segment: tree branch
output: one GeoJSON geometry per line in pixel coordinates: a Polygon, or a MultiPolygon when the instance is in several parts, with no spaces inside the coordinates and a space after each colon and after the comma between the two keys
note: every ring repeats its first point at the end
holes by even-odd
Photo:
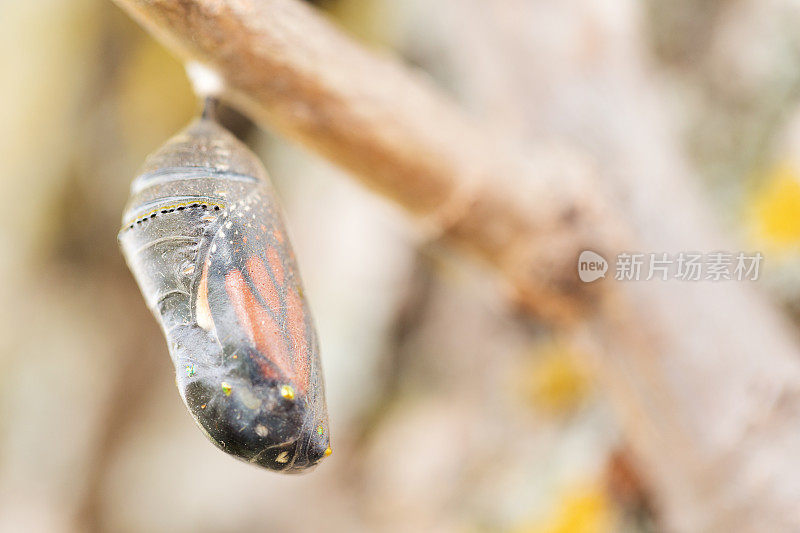
{"type": "Polygon", "coordinates": [[[226,98],[254,118],[305,145],[360,177],[367,186],[392,199],[423,220],[432,232],[474,252],[497,267],[520,293],[522,301],[542,317],[560,322],[572,320],[593,303],[599,286],[579,283],[575,273],[577,255],[586,246],[596,250],[615,239],[610,220],[599,204],[590,173],[579,157],[564,148],[549,147],[526,160],[470,120],[419,73],[413,73],[393,59],[366,52],[303,3],[288,0],[238,1],[116,0],[140,22],[186,58],[199,61],[219,73],[226,83],[226,98]]]}

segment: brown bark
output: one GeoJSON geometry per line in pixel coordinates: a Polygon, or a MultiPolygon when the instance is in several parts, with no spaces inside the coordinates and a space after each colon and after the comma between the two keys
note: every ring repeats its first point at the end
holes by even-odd
{"type": "Polygon", "coordinates": [[[594,301],[598,287],[579,283],[575,274],[576,257],[584,247],[602,248],[615,237],[609,217],[602,214],[590,171],[577,155],[562,147],[543,147],[541,153],[525,160],[483,129],[446,99],[422,73],[412,72],[392,58],[367,53],[304,4],[293,1],[233,2],[213,0],[190,1],[122,1],[118,3],[185,57],[199,61],[219,73],[226,83],[225,96],[248,114],[327,157],[360,177],[367,186],[389,197],[420,218],[433,234],[441,233],[497,266],[523,295],[523,300],[540,315],[557,321],[572,320],[594,301]]]}

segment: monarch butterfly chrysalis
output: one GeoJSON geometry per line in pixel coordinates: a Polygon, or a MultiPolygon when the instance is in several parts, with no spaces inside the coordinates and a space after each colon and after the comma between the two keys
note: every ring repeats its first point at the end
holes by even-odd
{"type": "Polygon", "coordinates": [[[148,305],[162,327],[176,371],[176,382],[183,400],[201,429],[219,448],[243,460],[277,471],[297,472],[309,469],[330,453],[327,410],[316,335],[278,203],[263,166],[247,148],[209,115],[208,108],[202,115],[148,158],[140,175],[133,182],[119,237],[121,247],[148,305]]]}

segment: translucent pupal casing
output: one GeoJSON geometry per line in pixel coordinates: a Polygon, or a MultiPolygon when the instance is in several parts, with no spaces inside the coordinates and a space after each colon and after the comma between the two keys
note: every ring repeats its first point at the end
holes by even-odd
{"type": "Polygon", "coordinates": [[[184,402],[202,430],[221,449],[241,459],[276,471],[297,472],[309,469],[330,453],[329,427],[317,338],[281,213],[265,170],[253,153],[214,120],[202,116],[148,158],[140,175],[133,182],[119,237],[120,246],[146,300],[163,330],[176,371],[176,382],[184,402]]]}

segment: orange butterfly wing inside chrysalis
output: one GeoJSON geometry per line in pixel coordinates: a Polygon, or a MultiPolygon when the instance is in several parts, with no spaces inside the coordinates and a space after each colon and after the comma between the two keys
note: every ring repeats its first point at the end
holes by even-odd
{"type": "MultiPolygon", "coordinates": [[[[247,259],[245,265],[247,273],[261,300],[254,295],[244,274],[238,269],[230,270],[225,277],[226,290],[241,325],[257,350],[303,391],[307,390],[309,377],[308,344],[306,338],[306,323],[301,299],[297,289],[286,285],[286,277],[279,253],[272,247],[268,247],[266,253],[273,276],[260,257],[252,256],[247,259]],[[270,308],[265,308],[262,302],[270,308]],[[285,300],[281,298],[282,292],[285,300]]],[[[261,366],[266,376],[279,379],[272,366],[265,362],[261,366]]]]}

